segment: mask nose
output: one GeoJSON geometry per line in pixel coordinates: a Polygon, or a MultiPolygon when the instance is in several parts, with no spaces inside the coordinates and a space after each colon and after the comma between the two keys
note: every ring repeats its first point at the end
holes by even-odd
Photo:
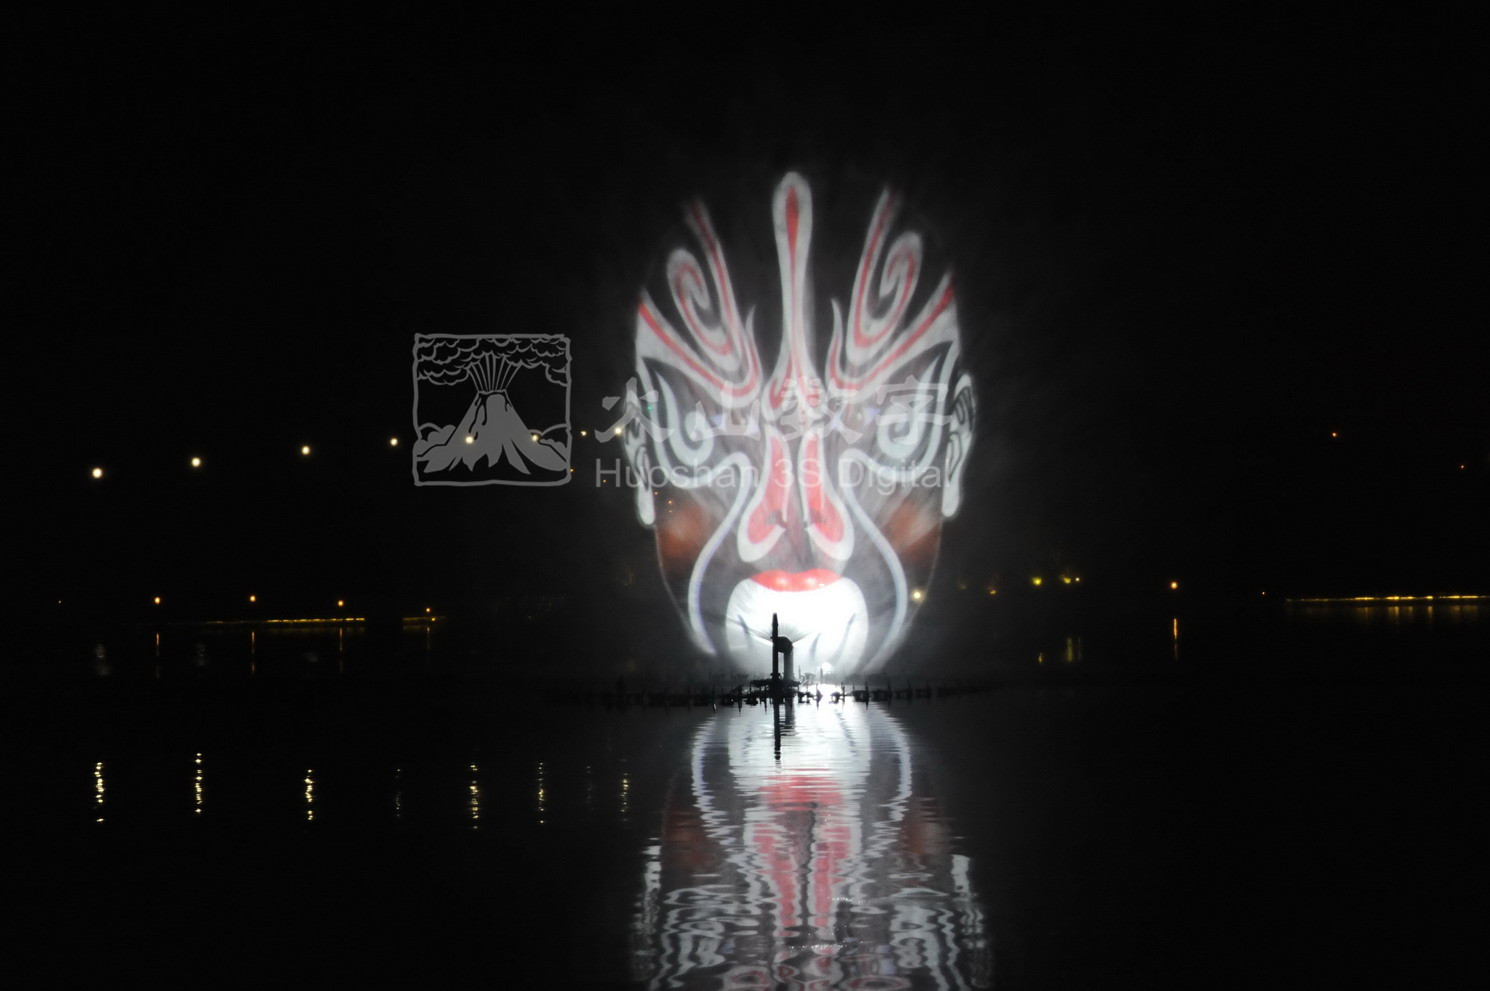
{"type": "Polygon", "coordinates": [[[748,510],[745,521],[745,546],[755,551],[750,555],[742,555],[747,560],[754,560],[765,554],[777,541],[783,532],[790,532],[800,528],[799,502],[794,493],[794,472],[789,449],[779,436],[772,435],[767,448],[767,458],[764,466],[762,485],[758,498],[748,510]]]}
{"type": "Polygon", "coordinates": [[[844,504],[833,484],[826,458],[821,431],[812,430],[791,446],[781,435],[771,435],[761,488],[745,514],[740,546],[742,559],[751,562],[765,556],[785,534],[791,548],[792,566],[802,568],[824,563],[811,560],[813,552],[839,562],[847,559],[852,551],[853,533],[844,504]]]}
{"type": "Polygon", "coordinates": [[[821,435],[814,431],[803,438],[800,454],[801,468],[798,474],[798,492],[807,524],[816,540],[830,546],[838,546],[844,539],[846,528],[842,508],[837,502],[824,458],[821,435]]]}

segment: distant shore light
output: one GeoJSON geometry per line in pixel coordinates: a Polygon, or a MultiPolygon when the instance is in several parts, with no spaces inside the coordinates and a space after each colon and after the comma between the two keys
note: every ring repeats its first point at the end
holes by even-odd
{"type": "Polygon", "coordinates": [[[311,453],[311,449],[309,445],[302,445],[300,452],[302,456],[309,456],[311,453]]]}
{"type": "Polygon", "coordinates": [[[392,436],[389,441],[390,446],[397,447],[399,443],[399,438],[396,436],[392,436]]]}
{"type": "Polygon", "coordinates": [[[251,603],[256,603],[257,599],[256,594],[250,594],[248,597],[248,601],[251,603]]]}
{"type": "Polygon", "coordinates": [[[345,606],[345,601],[342,599],[337,599],[337,605],[339,609],[345,606]]]}
{"type": "Polygon", "coordinates": [[[190,459],[190,464],[192,468],[200,468],[203,464],[201,457],[195,456],[190,459]]]}
{"type": "Polygon", "coordinates": [[[94,479],[101,479],[104,473],[102,467],[94,467],[91,471],[91,477],[94,479]]]}
{"type": "Polygon", "coordinates": [[[1043,583],[1043,578],[1040,576],[1032,576],[1031,581],[1032,585],[1036,587],[1040,587],[1043,583]]]}
{"type": "Polygon", "coordinates": [[[155,596],[153,599],[153,603],[156,605],[160,605],[162,600],[160,596],[155,596]]]}
{"type": "Polygon", "coordinates": [[[1172,580],[1169,584],[1170,591],[1177,590],[1179,586],[1177,581],[1172,580]]]}

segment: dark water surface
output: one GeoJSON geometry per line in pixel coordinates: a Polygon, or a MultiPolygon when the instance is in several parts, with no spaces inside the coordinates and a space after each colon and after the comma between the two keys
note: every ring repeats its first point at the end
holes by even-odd
{"type": "Polygon", "coordinates": [[[471,641],[420,626],[379,637],[354,627],[137,629],[106,637],[64,636],[11,652],[5,670],[4,889],[12,911],[6,972],[28,986],[74,986],[84,979],[220,983],[386,978],[505,987],[1001,987],[1475,986],[1484,976],[1482,757],[1487,624],[1478,608],[1301,607],[1264,625],[1177,617],[1095,629],[1064,621],[989,640],[987,690],[953,696],[783,708],[609,707],[599,699],[551,700],[503,681],[471,641]]]}

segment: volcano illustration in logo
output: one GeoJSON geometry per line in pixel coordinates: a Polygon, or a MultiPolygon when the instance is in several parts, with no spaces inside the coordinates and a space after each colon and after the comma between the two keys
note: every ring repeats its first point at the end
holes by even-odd
{"type": "Polygon", "coordinates": [[[418,436],[413,449],[414,477],[417,485],[469,485],[473,484],[558,485],[570,481],[571,430],[569,423],[569,341],[561,335],[417,335],[414,351],[415,421],[418,436]]]}

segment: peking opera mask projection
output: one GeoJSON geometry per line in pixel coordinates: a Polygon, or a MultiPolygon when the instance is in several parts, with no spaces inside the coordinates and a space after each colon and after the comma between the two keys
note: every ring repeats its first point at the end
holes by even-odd
{"type": "Polygon", "coordinates": [[[709,213],[700,202],[685,209],[685,232],[638,303],[635,344],[635,386],[628,392],[624,437],[639,518],[655,529],[662,576],[697,645],[743,670],[758,669],[768,655],[773,613],[794,646],[796,670],[843,678],[880,668],[910,626],[935,562],[943,520],[956,514],[974,426],[973,386],[962,362],[952,275],[927,269],[924,236],[904,222],[899,196],[887,190],[874,202],[850,241],[816,229],[811,189],[802,176],[790,172],[776,186],[770,207],[776,271],[752,284],[738,283],[709,213]],[[858,256],[853,269],[825,281],[822,257],[847,259],[858,256]]]}

